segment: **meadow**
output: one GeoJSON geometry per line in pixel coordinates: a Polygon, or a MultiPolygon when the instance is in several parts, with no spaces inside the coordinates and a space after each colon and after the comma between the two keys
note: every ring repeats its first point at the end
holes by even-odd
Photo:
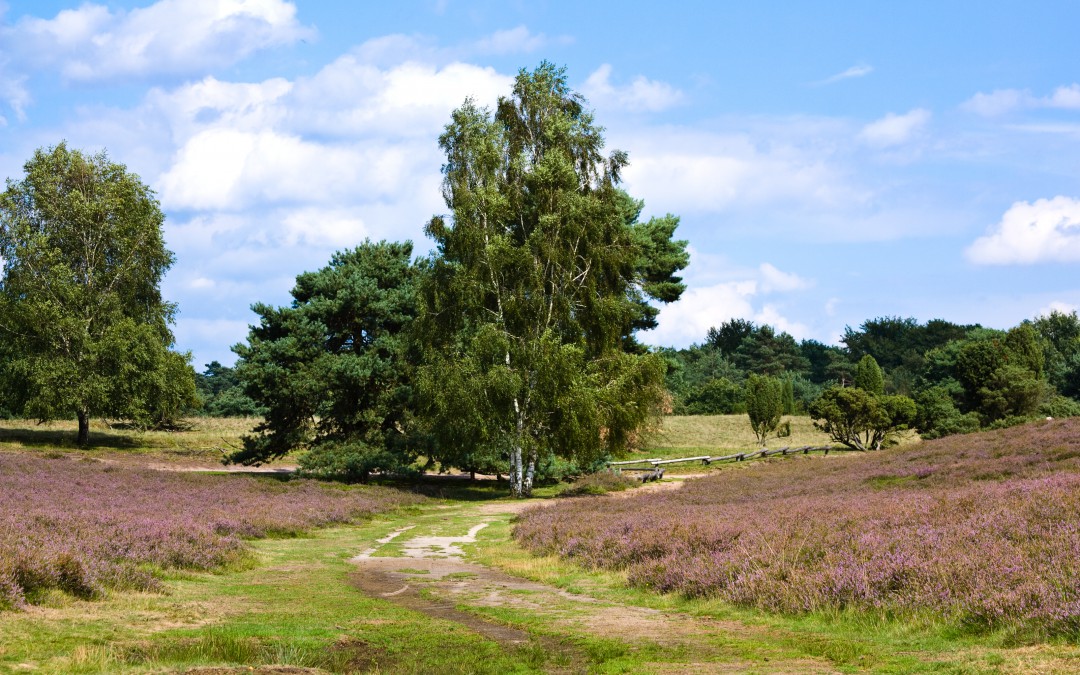
{"type": "Polygon", "coordinates": [[[558,554],[588,567],[624,571],[630,583],[661,592],[721,599],[739,606],[789,614],[854,610],[877,616],[933,617],[972,630],[995,630],[1010,627],[1044,636],[1077,635],[1080,624],[1080,419],[1037,423],[996,432],[959,436],[871,453],[811,459],[800,457],[749,464],[686,483],[682,489],[625,499],[585,498],[523,513],[513,533],[518,542],[536,554],[558,554]]]}
{"type": "Polygon", "coordinates": [[[182,419],[178,430],[138,430],[122,424],[113,424],[100,420],[92,420],[89,447],[81,448],[76,445],[77,422],[73,421],[56,421],[44,423],[18,419],[6,420],[0,419],[0,451],[39,451],[51,453],[68,453],[76,457],[91,457],[136,466],[158,463],[176,467],[206,466],[219,466],[224,451],[239,447],[243,435],[251,431],[261,418],[226,418],[193,417],[182,419]]]}

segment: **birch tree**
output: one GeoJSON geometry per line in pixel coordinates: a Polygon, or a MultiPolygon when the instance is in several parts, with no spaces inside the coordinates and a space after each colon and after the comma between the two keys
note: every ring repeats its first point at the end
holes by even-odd
{"type": "Polygon", "coordinates": [[[164,216],[152,191],[121,164],[110,161],[105,153],[86,155],[63,144],[37,151],[25,165],[22,180],[9,180],[0,198],[0,257],[4,263],[0,283],[0,336],[8,357],[0,372],[0,390],[10,411],[43,420],[78,418],[78,444],[88,444],[90,416],[97,415],[126,419],[147,425],[169,422],[195,401],[194,372],[189,363],[190,355],[173,351],[172,324],[176,308],[161,297],[159,286],[174,257],[164,245],[162,230],[164,216]]]}
{"type": "Polygon", "coordinates": [[[627,338],[638,324],[652,319],[643,312],[642,298],[672,301],[682,292],[674,272],[685,265],[685,256],[671,255],[671,246],[657,246],[655,226],[648,237],[635,233],[636,212],[618,186],[628,156],[619,150],[603,155],[604,139],[582,97],[568,89],[564,70],[543,62],[535,71],[518,73],[511,95],[500,99],[494,113],[469,101],[455,111],[439,142],[445,153],[443,194],[451,215],[433,217],[426,230],[438,247],[424,281],[418,331],[426,350],[417,385],[444,463],[479,454],[505,461],[515,496],[531,494],[538,461],[555,455],[585,463],[626,449],[637,431],[654,415],[663,397],[663,365],[658,356],[628,347],[627,338]],[[653,250],[666,252],[667,274],[648,265],[650,238],[653,250]]]}

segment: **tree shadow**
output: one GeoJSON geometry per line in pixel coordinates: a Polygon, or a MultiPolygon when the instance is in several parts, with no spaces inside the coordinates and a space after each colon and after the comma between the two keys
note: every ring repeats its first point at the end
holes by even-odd
{"type": "Polygon", "coordinates": [[[76,442],[78,433],[74,430],[0,427],[0,444],[7,443],[16,444],[32,448],[51,448],[81,450],[96,449],[134,449],[143,445],[129,435],[99,431],[91,431],[88,444],[80,447],[76,442]]]}
{"type": "Polygon", "coordinates": [[[406,490],[432,498],[469,502],[480,502],[504,499],[511,495],[508,481],[498,481],[494,479],[472,479],[467,476],[427,474],[420,477],[405,479],[387,479],[376,482],[386,486],[406,490]]]}

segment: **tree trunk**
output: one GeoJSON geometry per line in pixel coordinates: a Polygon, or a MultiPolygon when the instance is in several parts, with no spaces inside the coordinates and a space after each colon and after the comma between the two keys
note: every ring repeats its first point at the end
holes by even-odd
{"type": "Polygon", "coordinates": [[[511,450],[510,461],[510,473],[509,478],[511,485],[511,492],[512,496],[519,498],[523,496],[522,454],[522,442],[524,427],[524,421],[521,409],[518,400],[515,398],[514,403],[516,418],[516,432],[511,450]]]}
{"type": "Polygon", "coordinates": [[[536,457],[535,449],[531,449],[528,455],[528,463],[522,487],[522,495],[531,498],[535,473],[536,457]]]}
{"type": "Polygon", "coordinates": [[[89,441],[89,415],[87,411],[83,410],[79,410],[77,413],[78,419],[78,429],[77,444],[81,447],[87,446],[89,441]]]}

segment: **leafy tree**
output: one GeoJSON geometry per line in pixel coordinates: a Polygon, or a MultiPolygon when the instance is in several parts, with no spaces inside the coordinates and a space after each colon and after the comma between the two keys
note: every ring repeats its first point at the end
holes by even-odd
{"type": "Polygon", "coordinates": [[[643,200],[635,200],[622,190],[618,190],[617,194],[623,213],[623,218],[638,253],[635,263],[634,283],[630,284],[627,289],[629,300],[636,305],[638,317],[629,324],[630,333],[623,337],[631,351],[643,352],[644,348],[637,344],[631,332],[656,328],[659,309],[648,302],[650,299],[665,303],[676,301],[687,288],[675,273],[687,267],[689,255],[686,249],[688,242],[684,240],[673,240],[674,232],[679,223],[679,218],[669,213],[660,219],[655,217],[643,223],[638,221],[644,205],[643,200]]]}
{"type": "Polygon", "coordinates": [[[716,377],[694,388],[686,397],[681,410],[681,414],[696,415],[735,414],[745,411],[745,399],[741,386],[725,377],[716,377]]]}
{"type": "Polygon", "coordinates": [[[852,358],[857,361],[865,355],[871,355],[885,371],[892,372],[902,368],[911,373],[918,373],[923,368],[923,355],[931,349],[942,346],[953,340],[962,339],[973,326],[962,326],[938,319],[930,320],[925,326],[920,325],[915,318],[881,317],[865,321],[858,331],[846,327],[843,340],[852,358]]]}
{"type": "Polygon", "coordinates": [[[1045,357],[1042,347],[1039,342],[1039,335],[1030,323],[1025,322],[1009,330],[1005,339],[1006,346],[1010,353],[1010,363],[1030,371],[1038,379],[1042,379],[1044,375],[1045,357]]]}
{"type": "Polygon", "coordinates": [[[723,354],[729,357],[733,356],[745,338],[754,333],[757,328],[752,321],[737,318],[733,318],[721,324],[718,329],[714,327],[708,330],[706,336],[706,344],[718,350],[723,354]]]}
{"type": "Polygon", "coordinates": [[[798,345],[790,334],[783,332],[777,334],[771,326],[765,325],[757,328],[741,342],[734,355],[734,363],[747,372],[776,377],[786,373],[805,373],[809,368],[809,363],[801,354],[798,345]]]}
{"type": "Polygon", "coordinates": [[[930,439],[958,433],[968,433],[976,431],[980,428],[979,415],[974,412],[962,413],[955,402],[963,395],[963,388],[956,380],[950,379],[918,392],[916,396],[917,415],[915,425],[921,432],[923,438],[930,439]]]}
{"type": "Polygon", "coordinates": [[[760,376],[751,374],[747,379],[745,387],[746,407],[752,429],[761,445],[765,445],[767,436],[778,428],[784,408],[784,389],[783,384],[779,379],[767,376],[760,376]]]}
{"type": "Polygon", "coordinates": [[[412,243],[366,242],[354,249],[335,253],[327,268],[298,275],[290,307],[276,308],[258,303],[252,308],[260,317],[260,325],[251,327],[247,343],[233,347],[239,358],[236,369],[247,395],[266,410],[263,420],[229,461],[255,466],[298,449],[308,449],[299,462],[303,471],[316,476],[349,480],[366,480],[373,470],[399,471],[411,463],[415,447],[412,398],[412,355],[406,335],[415,317],[417,267],[411,263],[412,243]]]}
{"type": "Polygon", "coordinates": [[[202,413],[214,417],[241,417],[260,416],[266,411],[244,393],[243,386],[234,368],[225,367],[216,360],[207,365],[204,372],[196,374],[196,389],[202,404],[202,413]]]}
{"type": "Polygon", "coordinates": [[[834,387],[825,391],[820,398],[811,405],[810,412],[816,427],[829,434],[833,440],[858,450],[878,449],[897,432],[907,429],[915,420],[917,411],[915,404],[910,398],[903,396],[877,395],[863,389],[854,387],[834,387]]]}
{"type": "Polygon", "coordinates": [[[799,352],[809,365],[805,375],[809,381],[815,384],[824,384],[839,383],[842,379],[846,385],[851,382],[853,375],[853,367],[848,361],[845,352],[838,347],[824,344],[816,340],[808,339],[801,342],[799,346],[799,352]],[[843,364],[843,373],[839,369],[837,364],[843,364]]]}
{"type": "Polygon", "coordinates": [[[782,391],[783,414],[788,415],[794,415],[796,411],[796,407],[794,391],[794,376],[788,376],[781,380],[783,388],[782,391]]]}
{"type": "Polygon", "coordinates": [[[662,279],[670,263],[654,276],[647,242],[670,253],[662,240],[668,225],[643,232],[629,224],[627,201],[617,187],[627,156],[618,151],[602,156],[603,136],[581,98],[567,87],[564,71],[544,62],[534,72],[520,71],[510,96],[501,98],[494,115],[469,101],[455,111],[439,142],[446,155],[443,192],[453,220],[435,216],[426,228],[439,250],[424,286],[420,335],[427,346],[418,381],[441,459],[452,464],[476,447],[492,455],[506,453],[513,495],[530,495],[537,466],[556,454],[584,465],[607,453],[622,452],[663,401],[664,363],[659,356],[627,350],[625,338],[650,318],[642,310],[642,296],[662,301],[677,298],[676,278],[662,279]]]}
{"type": "Polygon", "coordinates": [[[1008,417],[1021,417],[1036,412],[1044,390],[1043,383],[1036,368],[1041,366],[1041,355],[1031,342],[1032,336],[1029,328],[1025,330],[1014,329],[1003,335],[999,332],[986,331],[960,344],[955,358],[954,375],[964,388],[964,407],[979,413],[984,424],[1008,417]],[[1021,352],[1014,351],[1014,344],[1021,352]]]}
{"type": "Polygon", "coordinates": [[[1044,362],[1048,380],[1061,394],[1075,398],[1080,398],[1080,319],[1075,311],[1068,313],[1053,311],[1048,315],[1037,318],[1032,324],[1043,344],[1044,362]]]}
{"type": "Polygon", "coordinates": [[[122,165],[109,160],[105,152],[88,156],[63,144],[37,151],[25,165],[22,180],[9,180],[0,200],[0,256],[3,260],[3,276],[0,282],[0,332],[9,358],[3,366],[3,385],[9,408],[42,421],[75,416],[79,424],[77,440],[81,446],[89,442],[89,419],[94,415],[127,419],[143,425],[166,424],[195,402],[194,375],[188,354],[174,353],[171,329],[176,306],[163,300],[158,285],[174,260],[162,237],[163,215],[152,191],[122,165]]]}
{"type": "Polygon", "coordinates": [[[867,354],[862,357],[857,365],[854,380],[854,386],[862,389],[872,394],[880,395],[884,393],[884,376],[882,370],[873,356],[867,354]]]}

